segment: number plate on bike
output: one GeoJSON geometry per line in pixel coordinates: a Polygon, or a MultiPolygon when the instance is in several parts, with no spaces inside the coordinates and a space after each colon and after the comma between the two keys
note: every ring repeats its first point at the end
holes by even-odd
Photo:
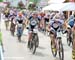
{"type": "Polygon", "coordinates": [[[57,37],[61,37],[62,33],[61,32],[57,32],[57,37]]]}

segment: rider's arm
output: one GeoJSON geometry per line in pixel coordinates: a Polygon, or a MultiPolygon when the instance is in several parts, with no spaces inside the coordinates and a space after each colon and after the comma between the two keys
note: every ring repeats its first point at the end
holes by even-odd
{"type": "Polygon", "coordinates": [[[32,18],[32,17],[31,15],[28,19],[28,24],[29,24],[32,18]]]}
{"type": "Polygon", "coordinates": [[[38,20],[39,21],[37,21],[39,25],[41,23],[39,23],[41,19],[38,17],[37,16],[38,20]]]}

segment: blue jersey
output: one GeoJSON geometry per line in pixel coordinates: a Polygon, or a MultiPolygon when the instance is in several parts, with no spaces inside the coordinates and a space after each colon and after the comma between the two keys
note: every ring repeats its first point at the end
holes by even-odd
{"type": "Polygon", "coordinates": [[[74,19],[72,19],[68,21],[68,25],[72,26],[71,27],[71,29],[74,25],[74,19]]]}

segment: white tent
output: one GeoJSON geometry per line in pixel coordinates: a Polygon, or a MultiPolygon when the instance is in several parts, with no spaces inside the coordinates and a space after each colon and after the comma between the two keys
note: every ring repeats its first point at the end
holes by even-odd
{"type": "Polygon", "coordinates": [[[62,3],[66,0],[49,0],[48,2],[49,4],[52,3],[62,3]]]}
{"type": "Polygon", "coordinates": [[[42,9],[44,11],[45,10],[56,11],[60,11],[63,6],[64,8],[65,4],[61,3],[57,4],[59,3],[53,3],[55,4],[51,4],[47,6],[42,9]]]}
{"type": "Polygon", "coordinates": [[[71,2],[67,2],[69,3],[58,3],[60,4],[57,3],[53,3],[47,6],[42,9],[44,12],[44,10],[57,11],[75,11],[75,3],[71,2]]]}
{"type": "Polygon", "coordinates": [[[67,2],[69,3],[64,3],[64,7],[60,10],[63,11],[75,11],[75,3],[71,2],[67,2]]]}

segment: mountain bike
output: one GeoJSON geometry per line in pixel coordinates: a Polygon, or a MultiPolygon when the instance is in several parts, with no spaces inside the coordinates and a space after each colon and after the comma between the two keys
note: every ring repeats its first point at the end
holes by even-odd
{"type": "Polygon", "coordinates": [[[62,32],[60,30],[56,32],[56,40],[53,41],[55,42],[54,44],[51,39],[51,43],[51,50],[54,57],[56,57],[58,51],[59,57],[60,60],[64,60],[64,51],[62,41],[62,32]]]}
{"type": "Polygon", "coordinates": [[[32,53],[35,54],[36,50],[36,49],[39,45],[39,40],[38,35],[36,31],[36,29],[32,29],[32,38],[29,45],[29,48],[32,53]]]}

